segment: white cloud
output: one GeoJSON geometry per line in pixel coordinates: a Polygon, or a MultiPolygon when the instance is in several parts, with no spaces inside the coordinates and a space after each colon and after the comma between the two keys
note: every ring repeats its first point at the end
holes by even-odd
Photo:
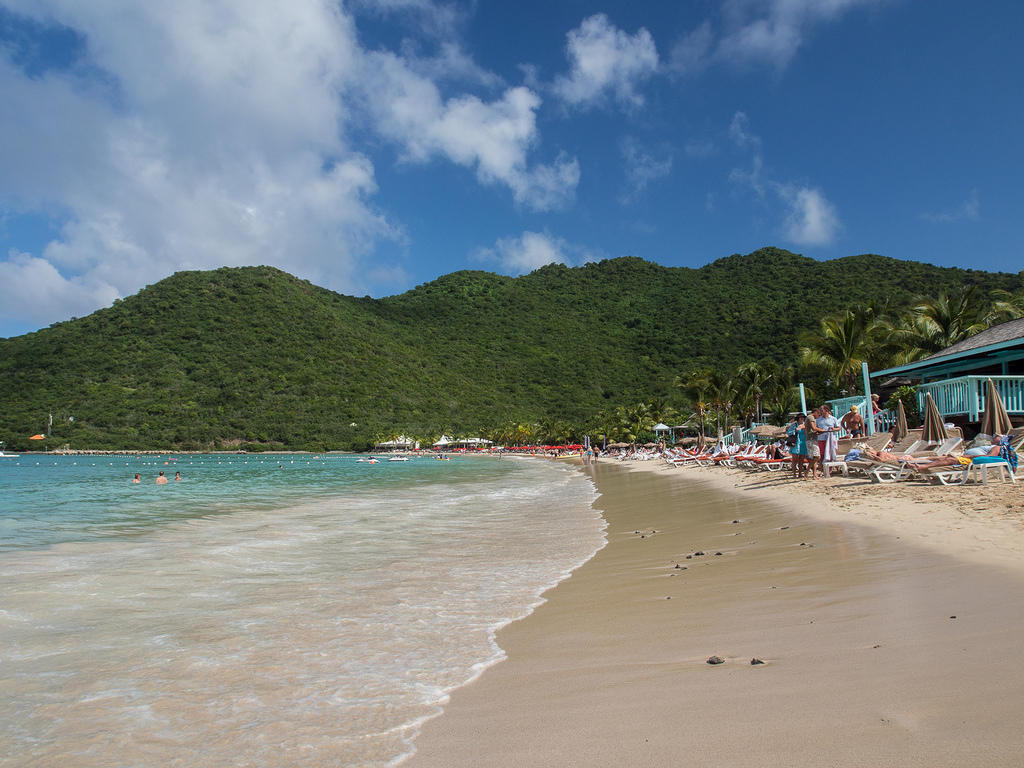
{"type": "Polygon", "coordinates": [[[628,138],[623,140],[620,146],[625,163],[625,172],[628,185],[628,189],[623,198],[626,202],[632,201],[643,192],[650,183],[670,174],[673,166],[673,158],[670,150],[662,150],[659,157],[646,151],[634,139],[628,138]]]}
{"type": "MultiPolygon", "coordinates": [[[[7,269],[25,275],[28,263],[41,275],[40,258],[56,271],[47,278],[68,308],[83,309],[71,296],[76,285],[88,302],[127,294],[178,269],[259,263],[272,264],[339,289],[359,286],[358,259],[375,240],[393,236],[393,229],[369,202],[376,189],[372,164],[346,144],[340,130],[346,118],[340,93],[350,84],[359,53],[351,24],[332,3],[308,0],[283,7],[271,1],[179,2],[170,14],[163,5],[43,0],[15,9],[72,27],[87,40],[88,66],[105,74],[102,82],[83,78],[78,67],[31,78],[0,57],[0,78],[6,102],[0,133],[16,153],[4,153],[0,162],[0,206],[24,210],[52,207],[67,212],[61,235],[32,261],[10,262],[7,269]]],[[[0,305],[14,306],[14,282],[0,283],[0,305]]]]}
{"type": "Polygon", "coordinates": [[[410,68],[418,74],[434,82],[447,81],[465,82],[491,89],[501,88],[505,85],[501,77],[481,67],[454,42],[448,41],[441,43],[436,54],[432,56],[421,56],[413,41],[407,40],[402,45],[402,57],[410,68]]]}
{"type": "Polygon", "coordinates": [[[959,221],[978,221],[980,217],[980,203],[978,191],[974,188],[966,200],[953,210],[938,212],[928,212],[921,214],[922,218],[933,223],[949,223],[959,221]]]}
{"type": "Polygon", "coordinates": [[[423,0],[364,0],[351,4],[325,0],[181,0],[172,5],[111,0],[0,0],[10,12],[44,27],[55,24],[75,31],[82,41],[81,60],[30,75],[14,63],[12,49],[0,47],[0,143],[0,215],[46,212],[62,222],[59,236],[36,253],[10,256],[0,264],[9,279],[0,282],[0,314],[14,318],[23,303],[16,294],[31,276],[43,292],[26,292],[49,321],[87,312],[179,270],[268,263],[325,286],[350,293],[367,293],[374,281],[404,274],[400,267],[376,263],[366,258],[381,241],[403,239],[402,230],[373,203],[378,190],[373,163],[350,137],[370,127],[369,146],[378,147],[381,138],[396,142],[405,161],[421,163],[442,160],[470,169],[482,184],[504,186],[518,204],[543,211],[570,201],[581,177],[578,161],[556,151],[548,164],[533,162],[530,156],[540,142],[536,119],[541,97],[527,87],[510,88],[474,63],[456,43],[443,39],[463,17],[455,6],[423,0]],[[430,54],[369,52],[360,45],[352,12],[396,15],[404,22],[427,21],[437,40],[430,54]],[[459,92],[442,96],[439,81],[503,90],[488,98],[459,92]]]}
{"type": "Polygon", "coordinates": [[[578,28],[567,34],[567,53],[571,66],[570,74],[556,79],[553,86],[554,92],[567,103],[574,106],[588,106],[600,103],[611,93],[620,102],[631,107],[641,106],[644,98],[635,91],[638,84],[652,75],[658,70],[658,56],[652,36],[646,29],[641,28],[632,36],[616,28],[604,14],[597,14],[584,20],[578,28]]]}
{"type": "Polygon", "coordinates": [[[729,175],[730,181],[742,187],[747,187],[768,204],[777,206],[781,204],[781,232],[786,239],[800,245],[820,246],[832,243],[842,228],[840,217],[835,207],[818,188],[765,178],[762,139],[751,130],[749,117],[744,112],[736,112],[729,125],[729,136],[739,149],[750,152],[750,169],[734,168],[729,175]]]}
{"type": "Polygon", "coordinates": [[[434,37],[440,38],[450,36],[463,20],[465,15],[454,3],[439,3],[432,0],[348,0],[345,5],[356,14],[370,14],[380,16],[387,16],[393,21],[403,23],[421,33],[424,32],[434,37]]]}
{"type": "Polygon", "coordinates": [[[750,122],[748,116],[743,111],[737,111],[734,115],[730,122],[729,131],[729,135],[732,140],[738,147],[745,148],[751,148],[760,153],[761,143],[760,137],[752,133],[750,127],[750,122]]]}
{"type": "Polygon", "coordinates": [[[12,251],[6,261],[0,261],[0,295],[8,315],[41,325],[71,316],[88,314],[100,306],[110,304],[118,295],[114,288],[96,279],[68,279],[62,276],[49,261],[24,253],[12,251]]]}
{"type": "Polygon", "coordinates": [[[737,111],[730,122],[729,131],[730,138],[737,147],[751,152],[750,169],[734,168],[730,173],[730,180],[750,187],[759,196],[763,196],[765,191],[761,176],[763,167],[763,159],[761,141],[760,137],[751,132],[748,117],[743,111],[737,111]]]}
{"type": "Polygon", "coordinates": [[[669,63],[671,71],[685,75],[698,72],[712,64],[740,65],[751,64],[766,64],[780,70],[786,67],[804,43],[809,33],[815,26],[836,21],[844,14],[856,8],[879,5],[891,0],[724,0],[717,32],[709,19],[674,44],[669,63]]]}
{"type": "Polygon", "coordinates": [[[524,231],[519,237],[500,238],[493,247],[480,249],[473,255],[475,259],[492,265],[502,273],[518,275],[530,272],[548,264],[557,263],[572,265],[598,260],[602,257],[581,246],[570,243],[563,239],[549,234],[530,231],[524,231]]]}
{"type": "Polygon", "coordinates": [[[560,155],[552,165],[529,166],[527,152],[537,140],[536,113],[542,100],[532,91],[523,86],[507,89],[499,100],[485,101],[470,95],[443,100],[441,92],[433,82],[412,71],[399,57],[387,52],[368,55],[363,79],[366,84],[367,104],[381,133],[400,144],[409,162],[426,162],[439,155],[465,167],[474,169],[479,180],[486,184],[505,183],[512,191],[516,202],[541,211],[557,207],[571,198],[579,181],[579,166],[575,159],[560,155]]]}
{"type": "Polygon", "coordinates": [[[710,21],[704,20],[698,27],[682,37],[673,47],[669,59],[669,67],[672,72],[683,75],[691,75],[696,74],[705,69],[709,63],[709,57],[714,41],[714,35],[710,21]]]}
{"type": "Polygon", "coordinates": [[[789,207],[784,226],[784,235],[791,241],[800,245],[818,246],[832,243],[840,228],[840,222],[836,210],[819,189],[804,187],[793,187],[779,184],[776,189],[781,198],[786,201],[789,207]]]}

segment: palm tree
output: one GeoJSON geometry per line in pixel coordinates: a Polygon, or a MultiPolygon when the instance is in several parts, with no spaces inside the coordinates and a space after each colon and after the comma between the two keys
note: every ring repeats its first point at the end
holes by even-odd
{"type": "Polygon", "coordinates": [[[709,394],[712,406],[715,410],[717,434],[720,438],[723,433],[723,420],[725,429],[729,428],[730,418],[733,406],[736,400],[736,380],[733,372],[723,372],[713,369],[709,380],[710,388],[709,394]]]}
{"type": "Polygon", "coordinates": [[[637,442],[641,435],[651,430],[655,423],[651,417],[649,406],[643,403],[639,403],[625,410],[625,423],[627,435],[632,442],[637,442]]]}
{"type": "Polygon", "coordinates": [[[857,377],[864,362],[868,362],[877,351],[879,335],[884,325],[875,308],[869,305],[857,305],[840,314],[827,317],[822,320],[818,331],[803,334],[799,357],[805,365],[822,369],[835,381],[851,391],[855,389],[857,377]]]}
{"type": "Polygon", "coordinates": [[[789,420],[789,415],[799,410],[800,406],[799,389],[794,386],[790,386],[780,391],[772,402],[767,417],[769,422],[778,426],[783,426],[787,424],[789,420]]]}
{"type": "Polygon", "coordinates": [[[765,359],[758,362],[750,362],[740,365],[736,371],[736,377],[738,400],[748,406],[745,410],[749,416],[752,410],[757,420],[761,421],[762,407],[764,402],[776,396],[782,386],[782,379],[784,372],[781,366],[773,360],[765,359]]]}
{"type": "Polygon", "coordinates": [[[921,297],[899,320],[893,330],[893,341],[898,345],[897,362],[908,362],[942,350],[987,328],[994,317],[992,307],[978,294],[977,287],[972,285],[964,288],[948,290],[943,288],[936,299],[921,297]]]}
{"type": "Polygon", "coordinates": [[[595,432],[603,438],[604,447],[606,447],[609,439],[614,440],[618,435],[617,431],[622,421],[614,410],[603,410],[596,415],[591,423],[595,432]]]}
{"type": "Polygon", "coordinates": [[[706,367],[693,370],[685,374],[676,377],[675,383],[692,402],[702,438],[705,434],[705,420],[707,412],[710,408],[710,393],[712,389],[712,380],[715,375],[714,369],[706,367]]]}
{"type": "Polygon", "coordinates": [[[1013,293],[999,289],[991,291],[990,296],[992,300],[992,319],[994,323],[1024,317],[1024,289],[1020,289],[1013,293]]]}
{"type": "Polygon", "coordinates": [[[515,435],[514,439],[517,444],[526,445],[531,444],[534,440],[538,431],[537,425],[532,423],[524,422],[519,422],[515,428],[515,435]]]}

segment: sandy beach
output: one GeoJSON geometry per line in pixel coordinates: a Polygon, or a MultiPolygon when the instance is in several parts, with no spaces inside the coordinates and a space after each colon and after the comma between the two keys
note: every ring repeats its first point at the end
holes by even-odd
{"type": "Polygon", "coordinates": [[[601,495],[596,503],[608,522],[608,546],[556,588],[532,615],[503,629],[497,640],[509,656],[473,683],[454,691],[443,715],[425,724],[408,767],[469,766],[1019,766],[1024,745],[1024,674],[1018,651],[1024,626],[1024,492],[1016,485],[935,489],[920,485],[876,486],[847,477],[815,482],[792,481],[786,475],[725,470],[673,469],[654,461],[626,465],[607,461],[590,468],[601,495]]]}

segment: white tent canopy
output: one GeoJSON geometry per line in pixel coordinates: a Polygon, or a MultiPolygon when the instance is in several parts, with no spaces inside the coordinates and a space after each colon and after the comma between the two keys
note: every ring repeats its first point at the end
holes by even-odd
{"type": "Polygon", "coordinates": [[[432,446],[436,448],[442,448],[450,446],[473,447],[478,447],[491,445],[492,441],[482,438],[465,438],[455,439],[442,435],[440,439],[432,446]]]}
{"type": "Polygon", "coordinates": [[[376,449],[419,449],[419,443],[413,439],[402,435],[390,440],[374,444],[376,449]]]}

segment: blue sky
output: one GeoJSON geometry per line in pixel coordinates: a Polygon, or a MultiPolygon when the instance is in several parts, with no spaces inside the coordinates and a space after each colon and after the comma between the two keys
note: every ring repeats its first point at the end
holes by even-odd
{"type": "Polygon", "coordinates": [[[172,4],[107,0],[0,0],[0,336],[15,335],[89,313],[181,269],[270,264],[345,294],[392,295],[460,268],[522,274],[554,260],[572,265],[629,254],[670,266],[695,266],[772,244],[822,260],[866,252],[945,265],[1017,272],[1023,268],[1024,155],[1023,52],[1013,35],[1024,26],[1024,3],[997,0],[974,4],[941,0],[702,0],[691,2],[440,2],[436,0],[181,0],[172,4]]]}

